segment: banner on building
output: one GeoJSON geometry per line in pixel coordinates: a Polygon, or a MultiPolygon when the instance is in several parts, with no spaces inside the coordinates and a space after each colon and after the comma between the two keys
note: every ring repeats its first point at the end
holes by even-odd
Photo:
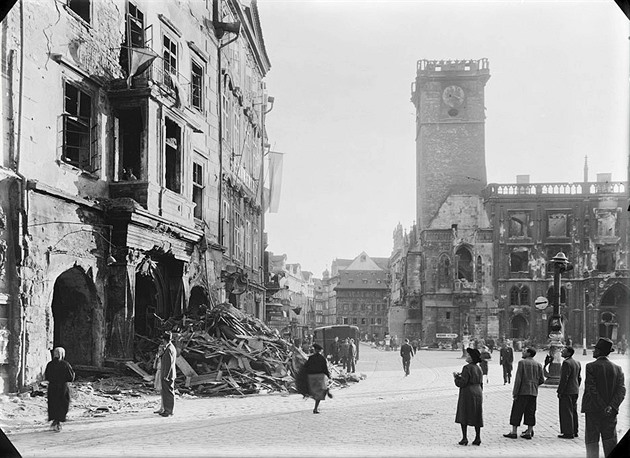
{"type": "Polygon", "coordinates": [[[127,81],[128,87],[131,87],[132,78],[141,74],[149,68],[154,60],[160,56],[150,48],[143,47],[141,48],[131,47],[128,48],[129,62],[129,75],[127,81]]]}
{"type": "Polygon", "coordinates": [[[277,213],[278,211],[281,192],[283,160],[283,153],[273,152],[268,152],[267,184],[265,191],[265,211],[268,209],[270,213],[277,213]]]}

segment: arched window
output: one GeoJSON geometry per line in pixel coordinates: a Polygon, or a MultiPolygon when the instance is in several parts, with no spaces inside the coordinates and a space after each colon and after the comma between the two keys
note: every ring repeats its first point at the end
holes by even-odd
{"type": "Polygon", "coordinates": [[[525,286],[522,286],[520,292],[520,305],[529,305],[529,288],[525,286]]]}
{"type": "Polygon", "coordinates": [[[515,286],[511,288],[510,293],[510,305],[519,305],[519,287],[515,286]]]}
{"type": "Polygon", "coordinates": [[[469,282],[473,282],[473,270],[472,257],[471,253],[468,249],[464,247],[460,247],[456,252],[456,256],[458,256],[457,275],[457,279],[464,279],[469,282]]]}
{"type": "Polygon", "coordinates": [[[449,288],[451,285],[450,260],[447,255],[442,255],[439,260],[438,267],[438,288],[449,288]]]}

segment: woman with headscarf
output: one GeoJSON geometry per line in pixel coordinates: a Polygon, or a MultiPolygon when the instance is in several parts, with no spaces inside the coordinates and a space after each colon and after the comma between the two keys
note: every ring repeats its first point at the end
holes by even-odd
{"type": "Polygon", "coordinates": [[[47,364],[45,371],[45,378],[48,382],[47,398],[48,410],[48,420],[52,422],[51,428],[57,432],[61,431],[61,422],[65,422],[70,402],[70,393],[68,383],[73,381],[75,376],[74,372],[70,364],[64,360],[65,354],[64,348],[60,347],[56,347],[53,351],[53,360],[47,364]]]}
{"type": "Polygon", "coordinates": [[[333,397],[328,388],[328,380],[330,376],[326,359],[321,353],[323,349],[321,345],[315,343],[312,345],[313,351],[304,365],[304,370],[307,375],[309,394],[315,401],[315,405],[313,411],[314,415],[320,413],[318,408],[320,401],[325,399],[326,396],[333,397]]]}
{"type": "Polygon", "coordinates": [[[478,350],[468,347],[466,360],[468,364],[463,367],[461,373],[454,373],[455,384],[460,388],[455,422],[460,424],[462,432],[462,440],[457,444],[462,445],[468,445],[467,432],[467,426],[474,426],[476,435],[472,445],[481,445],[480,430],[483,425],[482,405],[483,399],[483,374],[481,368],[477,365],[481,360],[480,353],[478,350]]]}

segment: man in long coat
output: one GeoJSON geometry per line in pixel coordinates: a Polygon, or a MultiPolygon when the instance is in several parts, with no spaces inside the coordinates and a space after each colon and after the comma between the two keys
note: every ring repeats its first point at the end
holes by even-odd
{"type": "Polygon", "coordinates": [[[512,427],[512,431],[504,436],[512,439],[517,439],[517,428],[520,424],[522,418],[524,423],[528,428],[520,437],[531,440],[534,434],[533,427],[536,422],[535,414],[538,391],[538,386],[544,383],[543,369],[541,364],[537,362],[533,359],[536,354],[536,350],[530,347],[523,351],[522,359],[518,364],[513,391],[513,402],[510,417],[510,424],[512,427]]]}
{"type": "Polygon", "coordinates": [[[403,369],[406,377],[410,374],[410,362],[413,355],[414,357],[414,351],[413,347],[409,343],[409,339],[405,339],[404,343],[401,346],[400,351],[400,355],[402,358],[403,369]]]}
{"type": "Polygon", "coordinates": [[[586,454],[587,458],[597,458],[599,454],[599,438],[601,437],[605,456],[608,456],[617,444],[617,435],[616,430],[618,409],[625,396],[624,375],[622,369],[617,365],[611,362],[607,357],[613,351],[611,339],[600,338],[593,351],[593,356],[596,360],[586,365],[585,390],[582,399],[581,411],[586,414],[585,435],[586,454]]]}
{"type": "Polygon", "coordinates": [[[160,415],[166,417],[173,415],[175,396],[176,361],[176,350],[172,342],[172,336],[170,332],[164,332],[163,339],[165,346],[160,358],[161,366],[161,392],[163,411],[160,415]]]}
{"type": "Polygon", "coordinates": [[[557,437],[565,439],[572,439],[578,435],[578,422],[577,401],[581,379],[581,368],[580,363],[573,359],[574,349],[569,346],[562,349],[561,356],[566,359],[562,362],[559,384],[557,390],[557,395],[559,399],[559,410],[560,428],[561,434],[557,437]]]}
{"type": "Polygon", "coordinates": [[[513,366],[514,356],[512,347],[505,342],[503,342],[500,352],[500,358],[499,362],[502,367],[503,373],[504,385],[507,383],[511,383],[511,379],[513,366]]]}

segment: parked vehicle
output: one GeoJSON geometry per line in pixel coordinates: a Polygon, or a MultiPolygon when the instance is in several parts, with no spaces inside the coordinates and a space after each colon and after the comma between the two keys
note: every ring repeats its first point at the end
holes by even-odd
{"type": "Polygon", "coordinates": [[[329,325],[331,326],[326,326],[315,328],[313,335],[313,342],[319,344],[324,348],[323,353],[327,358],[331,351],[331,346],[334,341],[335,337],[338,337],[340,344],[345,338],[350,338],[354,339],[356,348],[356,360],[359,360],[360,346],[359,344],[360,340],[360,332],[358,326],[344,325],[329,325]]]}

